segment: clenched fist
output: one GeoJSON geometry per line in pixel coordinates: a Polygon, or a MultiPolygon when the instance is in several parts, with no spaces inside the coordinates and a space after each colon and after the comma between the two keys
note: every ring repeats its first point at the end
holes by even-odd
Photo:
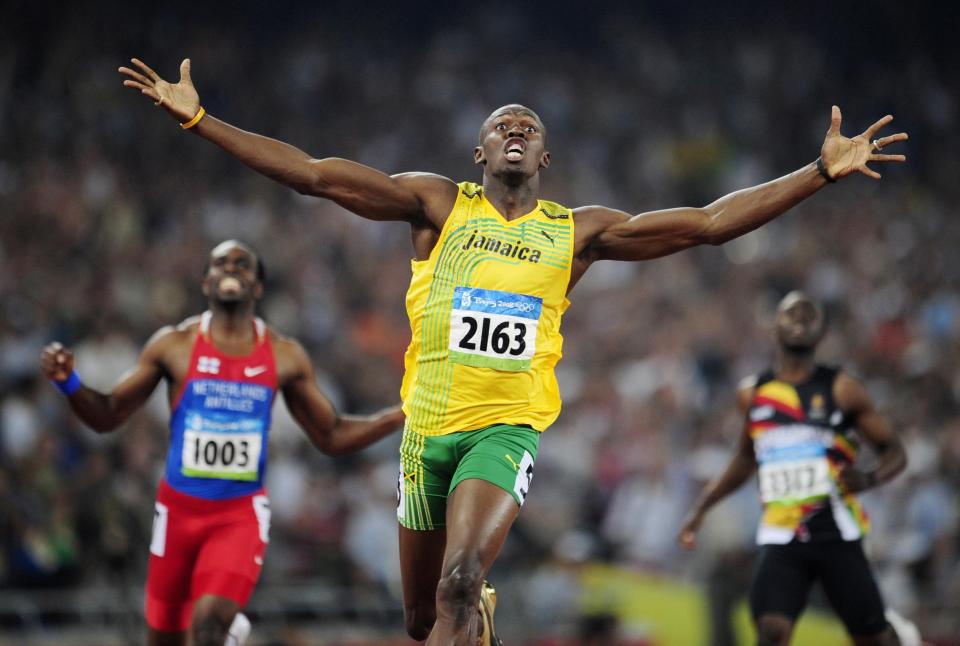
{"type": "Polygon", "coordinates": [[[41,353],[41,370],[45,377],[51,380],[63,382],[68,379],[74,368],[74,358],[72,353],[59,342],[55,342],[46,346],[41,353]]]}

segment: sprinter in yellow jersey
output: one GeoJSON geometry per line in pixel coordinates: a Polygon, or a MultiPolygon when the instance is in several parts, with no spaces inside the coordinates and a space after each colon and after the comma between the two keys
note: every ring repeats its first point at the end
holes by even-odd
{"type": "Polygon", "coordinates": [[[776,319],[778,358],[776,367],[744,381],[738,393],[738,403],[746,421],[737,448],[726,469],[705,487],[685,521],[678,540],[687,549],[695,547],[696,533],[707,511],[757,473],[764,511],[756,537],[761,550],[750,592],[750,604],[760,646],[787,646],[814,582],[819,581],[856,646],[893,646],[900,643],[887,618],[881,596],[864,554],[861,540],[868,530],[868,520],[854,494],[889,481],[906,467],[906,457],[902,444],[873,403],[863,384],[841,370],[816,363],[813,353],[824,332],[823,311],[802,292],[791,292],[780,302],[776,319]],[[860,439],[867,440],[877,455],[875,467],[865,471],[855,465],[860,439]]]}
{"type": "Polygon", "coordinates": [[[412,333],[402,391],[408,423],[403,442],[398,514],[407,632],[414,638],[435,645],[483,643],[497,643],[490,619],[493,598],[483,588],[484,577],[497,555],[528,491],[540,435],[558,416],[561,404],[553,369],[561,354],[560,319],[568,303],[565,297],[593,262],[604,259],[645,261],[701,244],[719,244],[759,227],[830,183],[857,172],[879,179],[867,162],[905,161],[903,156],[879,153],[884,146],[907,138],[905,132],[870,140],[892,117],[886,116],[852,139],[840,135],[841,112],[836,106],[818,160],[778,179],[728,195],[703,208],[680,208],[634,215],[599,205],[570,209],[540,199],[540,172],[550,165],[544,125],[535,112],[519,104],[496,109],[483,123],[473,160],[483,168],[482,184],[458,183],[430,173],[387,174],[341,158],[316,159],[285,143],[241,130],[206,114],[190,78],[190,61],[182,61],[180,82],[171,85],[136,58],[131,68],[121,67],[125,85],[152,99],[194,134],[215,143],[257,171],[301,193],[328,198],[359,215],[374,220],[401,220],[410,223],[416,259],[407,301],[412,333]]]}

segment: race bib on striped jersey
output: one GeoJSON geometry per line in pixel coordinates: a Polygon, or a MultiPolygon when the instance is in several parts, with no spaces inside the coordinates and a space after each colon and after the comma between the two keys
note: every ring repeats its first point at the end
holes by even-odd
{"type": "Polygon", "coordinates": [[[757,453],[758,475],[761,497],[763,503],[798,504],[829,495],[833,487],[822,431],[811,426],[795,425],[774,430],[762,435],[754,441],[757,453]]]}
{"type": "Polygon", "coordinates": [[[537,331],[542,309],[542,298],[502,291],[462,287],[455,287],[451,312],[449,346],[449,357],[451,362],[512,372],[529,370],[536,348],[537,331]]]}
{"type": "Polygon", "coordinates": [[[832,484],[829,474],[829,466],[825,457],[813,457],[805,459],[788,460],[760,465],[758,472],[761,498],[764,503],[792,503],[797,504],[830,495],[832,484]]]}

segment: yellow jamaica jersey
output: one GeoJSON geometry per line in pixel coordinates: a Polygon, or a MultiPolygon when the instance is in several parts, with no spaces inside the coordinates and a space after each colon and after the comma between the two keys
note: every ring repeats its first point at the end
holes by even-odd
{"type": "Polygon", "coordinates": [[[777,380],[772,370],[759,377],[748,413],[748,430],[752,439],[757,463],[760,494],[764,509],[757,535],[758,544],[785,544],[792,541],[857,540],[866,534],[869,528],[868,519],[856,496],[843,493],[837,482],[840,469],[855,462],[858,442],[852,422],[833,401],[833,385],[839,370],[819,365],[809,380],[796,385],[777,380]]]}
{"type": "Polygon", "coordinates": [[[574,224],[571,210],[541,199],[532,211],[509,222],[487,201],[479,184],[461,182],[457,200],[427,261],[412,261],[412,277],[405,301],[413,337],[405,356],[405,373],[401,390],[408,430],[425,435],[439,435],[482,428],[497,423],[526,424],[541,432],[556,420],[562,405],[553,369],[561,356],[560,320],[569,303],[566,297],[572,262],[574,224]]]}

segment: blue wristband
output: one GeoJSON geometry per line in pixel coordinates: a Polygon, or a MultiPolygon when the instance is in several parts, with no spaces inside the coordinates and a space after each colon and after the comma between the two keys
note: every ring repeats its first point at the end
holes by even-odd
{"type": "Polygon", "coordinates": [[[67,396],[74,394],[81,386],[81,381],[76,371],[74,370],[65,381],[50,380],[52,384],[62,393],[67,396]]]}

